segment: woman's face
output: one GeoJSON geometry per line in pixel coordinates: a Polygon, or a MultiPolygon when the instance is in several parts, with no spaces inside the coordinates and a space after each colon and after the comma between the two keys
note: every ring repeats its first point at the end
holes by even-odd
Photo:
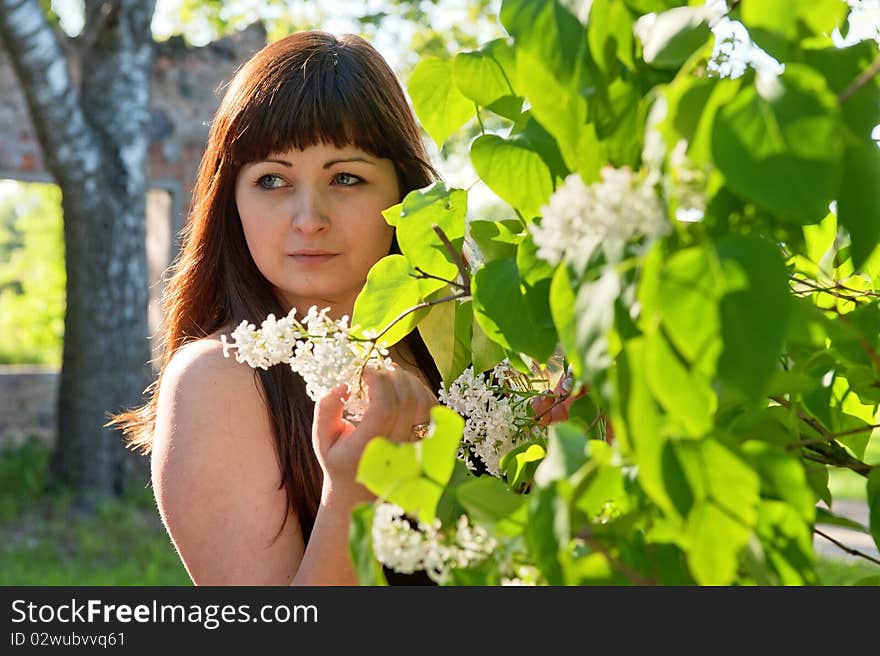
{"type": "Polygon", "coordinates": [[[321,144],[309,148],[269,154],[266,159],[245,165],[236,179],[235,198],[249,250],[258,268],[287,304],[303,314],[312,305],[331,308],[331,316],[351,315],[355,299],[365,284],[367,274],[372,265],[389,252],[393,231],[380,212],[400,201],[400,191],[392,160],[379,158],[353,147],[340,148],[321,144]]]}

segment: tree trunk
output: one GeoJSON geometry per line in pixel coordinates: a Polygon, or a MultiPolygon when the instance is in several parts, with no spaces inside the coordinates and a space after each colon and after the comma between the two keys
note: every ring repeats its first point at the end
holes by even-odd
{"type": "Polygon", "coordinates": [[[147,318],[148,287],[145,208],[147,186],[148,128],[153,51],[150,23],[155,2],[138,0],[86,1],[86,27],[79,43],[78,68],[65,55],[57,34],[44,17],[38,0],[0,0],[0,39],[19,78],[48,167],[62,191],[67,275],[67,302],[56,447],[49,467],[52,480],[72,488],[81,506],[90,507],[100,498],[118,494],[133,474],[145,480],[145,466],[123,446],[120,433],[104,427],[110,413],[143,403],[143,391],[151,379],[147,318]],[[72,80],[71,69],[79,75],[79,90],[72,80]]]}

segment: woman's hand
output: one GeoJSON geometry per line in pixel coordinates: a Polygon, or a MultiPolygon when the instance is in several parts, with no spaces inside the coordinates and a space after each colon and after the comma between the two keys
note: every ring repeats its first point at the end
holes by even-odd
{"type": "Polygon", "coordinates": [[[414,441],[418,439],[413,430],[413,426],[430,422],[430,409],[438,403],[432,392],[414,375],[395,365],[392,371],[365,370],[363,375],[368,397],[368,403],[360,423],[356,425],[343,418],[343,404],[349,393],[346,385],[339,385],[316,402],[312,435],[314,450],[324,474],[322,502],[341,503],[352,506],[375,499],[374,495],[356,481],[358,465],[366,444],[374,437],[381,436],[396,442],[414,441]]]}

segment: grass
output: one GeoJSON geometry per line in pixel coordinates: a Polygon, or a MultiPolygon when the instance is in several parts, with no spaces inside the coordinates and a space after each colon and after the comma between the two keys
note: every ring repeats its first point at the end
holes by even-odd
{"type": "Polygon", "coordinates": [[[9,586],[163,586],[192,585],[161,523],[149,489],[132,489],[120,499],[104,502],[94,514],[85,515],[74,511],[71,494],[62,492],[49,495],[42,493],[49,451],[33,438],[17,448],[0,451],[0,565],[0,585],[9,586]]]}
{"type": "MultiPolygon", "coordinates": [[[[94,514],[84,515],[74,511],[71,496],[63,492],[49,495],[42,493],[49,453],[38,440],[32,439],[17,447],[0,451],[0,586],[190,586],[191,582],[159,519],[151,491],[143,488],[130,490],[123,498],[103,503],[94,514]]],[[[880,566],[865,562],[821,557],[817,563],[817,572],[822,586],[880,585],[880,566]]]]}

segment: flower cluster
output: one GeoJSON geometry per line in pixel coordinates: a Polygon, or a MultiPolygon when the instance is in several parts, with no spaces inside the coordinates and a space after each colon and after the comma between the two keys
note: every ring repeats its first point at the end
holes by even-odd
{"type": "Polygon", "coordinates": [[[529,400],[536,395],[529,382],[505,360],[493,369],[487,380],[482,376],[475,373],[471,365],[447,388],[442,386],[438,394],[440,402],[462,415],[466,420],[459,456],[472,469],[476,468],[467,454],[477,456],[488,472],[495,477],[501,477],[500,460],[511,449],[544,429],[535,423],[529,412],[529,400]]]}
{"type": "Polygon", "coordinates": [[[366,390],[362,386],[362,372],[366,366],[387,370],[392,364],[384,343],[375,344],[375,334],[368,334],[361,340],[353,338],[347,315],[336,321],[327,316],[329,308],[318,311],[316,306],[312,306],[300,322],[296,318],[296,309],[292,309],[288,315],[280,319],[270,314],[259,328],[245,320],[231,333],[232,343],[228,342],[225,335],[221,336],[224,356],[229,357],[229,350],[234,348],[236,361],[267,370],[269,366],[286,363],[304,379],[308,396],[315,401],[341,383],[347,384],[351,392],[345,406],[345,411],[349,418],[357,420],[361,417],[366,406],[366,390]]]}
{"type": "Polygon", "coordinates": [[[465,515],[460,516],[453,531],[444,529],[438,519],[430,525],[407,518],[403,509],[392,503],[380,503],[376,508],[371,530],[372,543],[376,558],[387,567],[401,573],[411,573],[423,569],[431,579],[440,584],[448,582],[452,569],[463,569],[483,561],[492,555],[497,545],[486,529],[478,525],[471,525],[465,515]]]}
{"type": "Polygon", "coordinates": [[[583,269],[593,254],[600,247],[608,261],[617,261],[622,257],[625,246],[637,237],[646,237],[649,241],[669,231],[669,223],[655,188],[657,180],[655,176],[637,176],[627,167],[620,168],[604,167],[601,172],[601,180],[587,187],[578,173],[570,174],[551,197],[549,203],[541,208],[542,223],[530,225],[530,231],[538,250],[538,256],[554,265],[564,260],[579,270],[583,269]]]}

